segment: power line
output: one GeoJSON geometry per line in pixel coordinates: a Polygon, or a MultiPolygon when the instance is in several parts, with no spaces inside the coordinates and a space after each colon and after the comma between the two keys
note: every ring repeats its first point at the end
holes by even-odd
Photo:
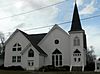
{"type": "MultiPolygon", "coordinates": [[[[26,12],[14,15],[5,17],[4,18],[0,18],[0,20],[8,18],[17,16],[29,13],[39,10],[53,6],[60,4],[66,1],[63,1],[50,5],[43,7],[33,10],[26,12]]],[[[33,28],[25,30],[23,31],[27,31],[32,30],[45,28],[53,26],[54,25],[48,25],[50,26],[45,26],[33,28]]],[[[100,17],[100,13],[99,15],[92,16],[85,18],[79,20],[85,20],[97,17],[100,17]]],[[[58,23],[58,25],[62,25],[67,23],[71,23],[73,21],[66,21],[64,22],[58,23]]],[[[65,0],[67,1],[69,0],[65,0]]]]}
{"type": "MultiPolygon", "coordinates": [[[[28,31],[32,30],[41,29],[54,26],[55,25],[47,25],[49,26],[45,26],[33,28],[24,30],[22,31],[28,31]]],[[[100,14],[97,15],[88,17],[81,19],[79,20],[84,20],[82,21],[86,20],[98,17],[100,17],[100,14]]],[[[73,21],[64,21],[66,22],[56,23],[59,25],[68,24],[66,23],[71,23],[73,21]]],[[[3,34],[8,34],[12,32],[7,32],[9,33],[5,33],[3,34]]]]}
{"type": "Polygon", "coordinates": [[[100,17],[100,14],[92,16],[86,18],[80,19],[82,20],[91,19],[96,17],[100,17]]]}
{"type": "Polygon", "coordinates": [[[45,26],[33,28],[25,30],[23,31],[29,31],[35,29],[33,30],[40,29],[50,27],[55,25],[48,25],[50,26],[45,26]]]}
{"type": "MultiPolygon", "coordinates": [[[[53,6],[60,4],[66,1],[68,1],[69,0],[65,0],[65,1],[63,1],[53,4],[46,6],[36,9],[29,11],[17,14],[9,16],[8,16],[1,18],[0,19],[1,20],[6,19],[12,17],[14,17],[27,14],[33,12],[43,9],[53,6]]],[[[87,19],[88,19],[88,18],[87,17],[87,19]]]]}
{"type": "MultiPolygon", "coordinates": [[[[33,28],[25,30],[23,31],[28,31],[33,30],[45,28],[50,27],[55,25],[48,25],[50,26],[45,26],[33,28]]],[[[98,17],[100,17],[100,13],[99,15],[92,16],[81,19],[79,20],[86,20],[98,17]]],[[[62,25],[67,23],[71,23],[73,21],[64,21],[66,22],[57,23],[58,25],[62,25]]]]}
{"type": "MultiPolygon", "coordinates": [[[[62,3],[66,1],[62,1],[60,2],[46,6],[36,9],[29,11],[17,14],[5,17],[1,18],[0,19],[1,20],[6,19],[12,17],[14,17],[27,14],[33,12],[43,9],[48,8],[52,6],[54,6],[62,3]]],[[[67,1],[68,1],[69,0],[67,0],[67,1]]]]}
{"type": "MultiPolygon", "coordinates": [[[[24,31],[28,31],[33,30],[45,28],[50,27],[55,25],[47,25],[49,26],[45,26],[33,28],[24,30],[24,31]]],[[[99,14],[97,15],[96,15],[88,17],[81,19],[79,20],[84,20],[82,21],[86,20],[98,17],[100,17],[100,14],[99,14]]],[[[71,23],[73,21],[64,21],[66,22],[57,23],[58,25],[62,25],[67,23],[71,23]]],[[[8,34],[9,32],[8,33],[4,33],[4,34],[8,34]]]]}

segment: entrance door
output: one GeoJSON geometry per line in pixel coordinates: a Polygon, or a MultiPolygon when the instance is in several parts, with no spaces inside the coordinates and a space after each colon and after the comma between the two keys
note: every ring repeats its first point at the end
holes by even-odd
{"type": "Polygon", "coordinates": [[[57,48],[52,54],[52,65],[56,67],[58,67],[62,66],[62,54],[57,48]]]}
{"type": "Polygon", "coordinates": [[[32,60],[28,60],[28,70],[34,70],[34,61],[32,60]]]}

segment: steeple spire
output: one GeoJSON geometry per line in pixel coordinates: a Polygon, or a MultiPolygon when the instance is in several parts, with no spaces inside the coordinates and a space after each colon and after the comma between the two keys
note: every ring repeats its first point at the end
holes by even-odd
{"type": "Polygon", "coordinates": [[[75,5],[76,3],[76,1],[78,0],[75,0],[75,5]]]}
{"type": "Polygon", "coordinates": [[[75,4],[73,16],[72,21],[71,30],[69,31],[81,31],[82,29],[80,19],[77,6],[76,1],[77,0],[75,0],[75,4]]]}

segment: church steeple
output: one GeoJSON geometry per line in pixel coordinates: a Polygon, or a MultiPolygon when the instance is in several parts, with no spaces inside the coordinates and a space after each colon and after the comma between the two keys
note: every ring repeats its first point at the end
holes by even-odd
{"type": "Polygon", "coordinates": [[[72,23],[70,31],[82,31],[83,30],[81,24],[79,15],[77,5],[75,1],[74,13],[73,14],[72,23]]]}

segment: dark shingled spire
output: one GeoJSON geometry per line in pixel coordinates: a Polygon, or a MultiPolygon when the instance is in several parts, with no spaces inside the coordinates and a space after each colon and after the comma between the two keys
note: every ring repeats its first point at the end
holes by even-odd
{"type": "Polygon", "coordinates": [[[82,29],[80,19],[78,12],[77,4],[75,3],[74,11],[73,16],[71,28],[70,32],[71,31],[82,31],[82,29]]]}

